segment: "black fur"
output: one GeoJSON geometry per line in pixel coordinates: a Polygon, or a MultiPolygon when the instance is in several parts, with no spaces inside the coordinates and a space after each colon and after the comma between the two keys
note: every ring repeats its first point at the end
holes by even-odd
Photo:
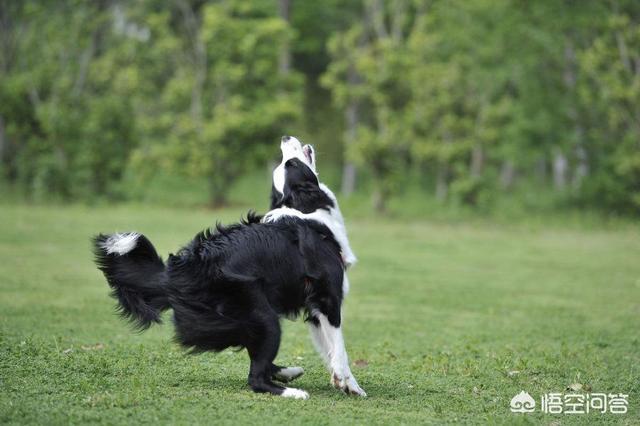
{"type": "Polygon", "coordinates": [[[282,194],[272,185],[271,202],[271,209],[282,207],[290,207],[305,213],[311,213],[319,209],[328,209],[334,206],[334,202],[325,192],[320,189],[317,177],[313,171],[305,164],[297,158],[292,158],[285,163],[285,182],[282,194]]]}
{"type": "Polygon", "coordinates": [[[112,290],[111,296],[118,300],[118,310],[123,317],[131,321],[135,328],[145,330],[154,323],[161,323],[160,314],[170,307],[166,290],[167,278],[165,272],[165,266],[150,241],[142,235],[138,237],[135,247],[125,257],[114,253],[108,254],[103,245],[110,236],[100,234],[93,238],[95,261],[98,267],[104,274],[112,290]]]}
{"type": "MultiPolygon", "coordinates": [[[[124,316],[143,329],[160,320],[161,312],[172,308],[177,341],[192,352],[219,351],[229,347],[246,348],[251,360],[249,383],[254,391],[281,394],[285,388],[272,382],[281,368],[273,364],[280,344],[280,320],[281,316],[294,317],[303,311],[312,322],[314,312],[325,314],[332,326],[339,327],[344,272],[339,246],[328,228],[316,222],[294,218],[285,218],[273,223],[260,223],[260,217],[251,212],[241,223],[229,226],[217,225],[215,229],[201,232],[175,255],[170,255],[165,266],[148,239],[141,235],[131,251],[122,255],[108,253],[104,246],[109,236],[99,235],[94,240],[97,266],[103,271],[124,316]]],[[[315,173],[310,176],[291,159],[286,166],[284,202],[304,210],[312,205],[331,206],[332,202],[319,188],[315,173]]]]}

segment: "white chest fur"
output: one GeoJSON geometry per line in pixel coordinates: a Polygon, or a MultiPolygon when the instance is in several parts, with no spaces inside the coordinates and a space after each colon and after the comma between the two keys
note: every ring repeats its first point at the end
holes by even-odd
{"type": "Polygon", "coordinates": [[[275,222],[284,217],[295,217],[310,220],[314,220],[326,226],[332,232],[334,237],[341,248],[343,260],[347,268],[356,263],[357,259],[350,247],[345,227],[339,209],[332,208],[328,211],[324,209],[319,209],[314,212],[306,214],[294,209],[287,207],[282,207],[269,211],[262,220],[264,222],[275,222]]]}

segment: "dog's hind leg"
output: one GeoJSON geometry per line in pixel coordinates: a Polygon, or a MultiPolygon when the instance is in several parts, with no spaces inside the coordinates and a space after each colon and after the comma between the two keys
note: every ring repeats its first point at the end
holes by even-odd
{"type": "Polygon", "coordinates": [[[279,320],[275,313],[259,318],[252,318],[256,325],[254,330],[252,330],[253,337],[247,345],[247,349],[250,357],[250,369],[248,382],[254,392],[263,393],[267,392],[277,395],[299,399],[308,399],[308,393],[302,390],[293,388],[283,387],[272,382],[272,369],[273,361],[277,354],[280,342],[281,333],[279,320]]]}
{"type": "Polygon", "coordinates": [[[316,350],[321,357],[326,367],[331,371],[330,365],[330,361],[332,350],[332,342],[328,340],[328,339],[323,330],[318,319],[314,317],[314,322],[309,322],[309,330],[311,335],[312,341],[316,350]]]}
{"type": "Polygon", "coordinates": [[[304,370],[300,367],[284,367],[272,364],[271,369],[272,373],[271,374],[272,379],[285,383],[287,383],[296,379],[304,374],[304,370]]]}

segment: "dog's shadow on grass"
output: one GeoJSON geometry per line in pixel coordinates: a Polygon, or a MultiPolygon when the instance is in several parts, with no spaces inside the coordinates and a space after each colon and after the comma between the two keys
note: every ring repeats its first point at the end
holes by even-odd
{"type": "MultiPolygon", "coordinates": [[[[233,392],[243,393],[248,392],[253,393],[245,378],[232,375],[225,377],[221,375],[216,375],[208,376],[204,375],[190,374],[170,383],[170,386],[199,391],[210,391],[233,392]]],[[[294,381],[287,383],[274,382],[283,386],[301,389],[308,392],[312,398],[331,399],[354,399],[352,400],[364,399],[354,396],[346,395],[341,391],[332,387],[329,383],[325,384],[317,383],[306,383],[303,381],[294,381]]],[[[378,389],[375,389],[375,393],[378,394],[378,389]]],[[[386,392],[381,389],[380,392],[386,392]]]]}
{"type": "MultiPolygon", "coordinates": [[[[413,398],[418,394],[422,396],[435,396],[444,392],[435,388],[422,388],[418,387],[408,388],[401,386],[387,386],[373,382],[366,382],[362,384],[368,395],[365,399],[354,395],[348,395],[333,386],[328,382],[311,373],[305,380],[305,376],[297,380],[288,383],[274,382],[280,385],[304,390],[310,394],[311,399],[317,399],[351,402],[356,401],[383,400],[392,401],[413,398]]],[[[182,387],[202,391],[238,392],[240,394],[253,393],[247,382],[247,377],[233,373],[226,375],[220,371],[210,374],[199,374],[195,372],[190,372],[169,384],[174,387],[182,387]]]]}
{"type": "MultiPolygon", "coordinates": [[[[369,401],[396,401],[420,397],[428,399],[436,397],[444,392],[434,388],[414,388],[410,389],[396,386],[386,386],[378,384],[368,383],[363,384],[368,396],[364,398],[352,395],[348,395],[326,383],[321,383],[316,380],[307,382],[303,380],[298,380],[288,383],[277,383],[283,386],[301,389],[309,393],[311,400],[320,400],[350,403],[365,403],[369,401]]],[[[227,376],[219,374],[210,375],[188,374],[172,382],[169,386],[181,388],[199,393],[207,392],[237,393],[239,397],[244,398],[253,393],[247,382],[246,378],[234,374],[227,376]]],[[[265,396],[265,394],[254,394],[259,395],[265,396]]]]}
{"type": "Polygon", "coordinates": [[[300,387],[310,393],[312,399],[314,396],[329,399],[341,399],[345,398],[349,400],[359,401],[378,400],[395,401],[419,397],[428,399],[431,397],[437,397],[445,392],[443,390],[432,388],[426,388],[422,389],[417,387],[407,388],[400,386],[389,385],[389,386],[364,382],[361,384],[367,393],[367,397],[363,398],[352,395],[347,395],[341,391],[332,387],[329,383],[325,385],[316,383],[308,385],[300,384],[300,387]]]}
{"type": "Polygon", "coordinates": [[[233,375],[225,376],[221,374],[187,374],[169,383],[171,387],[190,388],[196,390],[242,391],[243,390],[249,389],[247,379],[233,375]]]}

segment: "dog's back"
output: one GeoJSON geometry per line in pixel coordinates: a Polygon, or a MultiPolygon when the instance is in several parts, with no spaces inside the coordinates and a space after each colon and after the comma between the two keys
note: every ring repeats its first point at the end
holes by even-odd
{"type": "Polygon", "coordinates": [[[340,299],[342,276],[338,245],[329,239],[330,233],[321,226],[293,218],[276,224],[246,223],[225,227],[217,226],[214,232],[207,231],[200,233],[184,248],[175,255],[171,255],[167,263],[167,292],[174,315],[177,341],[195,351],[221,350],[231,346],[246,347],[256,335],[261,333],[261,318],[272,313],[278,316],[296,316],[304,308],[311,310],[321,299],[319,292],[330,293],[340,299]],[[312,280],[324,280],[328,278],[336,284],[311,287],[307,285],[312,280]]]}

